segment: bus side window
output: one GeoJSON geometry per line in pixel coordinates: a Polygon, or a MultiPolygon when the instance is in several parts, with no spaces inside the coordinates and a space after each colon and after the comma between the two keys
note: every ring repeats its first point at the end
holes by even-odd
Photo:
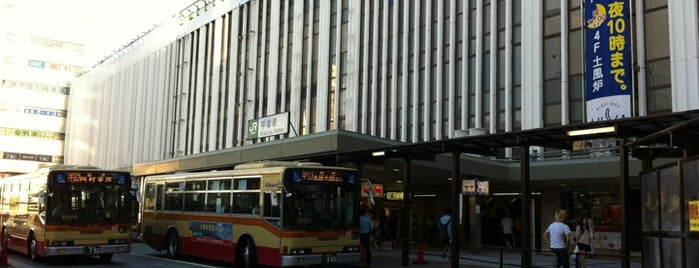
{"type": "Polygon", "coordinates": [[[147,183],[144,195],[145,195],[144,205],[144,209],[147,210],[154,210],[156,207],[156,187],[155,183],[147,183]]]}
{"type": "Polygon", "coordinates": [[[233,203],[234,207],[233,213],[246,214],[252,214],[254,208],[259,206],[259,192],[244,192],[240,193],[234,193],[233,197],[234,199],[233,203]]]}

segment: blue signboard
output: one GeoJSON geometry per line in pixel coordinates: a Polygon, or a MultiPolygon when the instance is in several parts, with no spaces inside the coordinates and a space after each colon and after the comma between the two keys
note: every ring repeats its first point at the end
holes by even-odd
{"type": "Polygon", "coordinates": [[[587,122],[602,121],[630,117],[632,105],[631,100],[632,85],[631,62],[631,43],[630,32],[631,26],[628,18],[630,14],[628,0],[585,0],[584,8],[586,43],[585,53],[586,57],[586,98],[587,122]]]}

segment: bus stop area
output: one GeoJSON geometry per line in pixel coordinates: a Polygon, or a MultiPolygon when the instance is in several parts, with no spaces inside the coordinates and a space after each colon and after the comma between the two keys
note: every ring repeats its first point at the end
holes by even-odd
{"type": "MultiPolygon", "coordinates": [[[[459,252],[459,267],[471,267],[475,268],[496,267],[522,267],[521,258],[521,252],[514,250],[510,252],[506,251],[501,251],[500,248],[482,248],[477,250],[469,249],[464,249],[459,252]]],[[[427,267],[431,268],[435,267],[440,268],[452,267],[450,256],[442,258],[441,254],[442,248],[435,246],[424,247],[422,259],[418,256],[420,255],[417,245],[411,245],[410,250],[410,263],[406,266],[415,267],[427,267]],[[423,263],[419,263],[421,259],[423,263]]],[[[401,263],[402,254],[400,249],[393,248],[392,250],[376,249],[372,251],[373,258],[371,267],[384,267],[388,268],[407,267],[401,263]]],[[[597,256],[593,259],[587,259],[587,267],[613,268],[622,267],[622,259],[617,256],[597,256]]],[[[541,251],[539,252],[534,252],[532,259],[535,267],[551,267],[554,261],[555,257],[550,251],[541,251]]],[[[641,267],[641,259],[639,255],[637,258],[630,258],[631,267],[641,267]]],[[[575,259],[571,258],[571,267],[575,267],[575,259]]]]}

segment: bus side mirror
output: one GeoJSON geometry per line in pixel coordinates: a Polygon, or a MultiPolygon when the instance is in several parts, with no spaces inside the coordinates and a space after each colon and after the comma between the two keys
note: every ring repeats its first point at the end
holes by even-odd
{"type": "Polygon", "coordinates": [[[143,199],[143,197],[141,195],[139,190],[137,189],[132,189],[129,191],[132,196],[138,203],[142,203],[143,199]]]}
{"type": "Polygon", "coordinates": [[[45,201],[46,193],[44,191],[40,191],[42,192],[39,192],[38,197],[38,202],[39,204],[43,204],[45,201]]]}

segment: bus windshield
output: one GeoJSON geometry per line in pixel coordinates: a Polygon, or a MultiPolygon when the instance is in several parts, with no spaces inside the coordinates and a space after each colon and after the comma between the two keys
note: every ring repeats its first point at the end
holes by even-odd
{"type": "MultiPolygon", "coordinates": [[[[359,208],[358,183],[347,183],[348,178],[347,174],[337,173],[333,173],[329,176],[338,176],[338,182],[322,181],[307,181],[293,180],[296,182],[286,184],[286,189],[291,194],[286,196],[284,200],[284,217],[283,221],[284,229],[328,229],[351,228],[358,226],[359,208]]],[[[328,172],[320,175],[327,179],[328,172]]],[[[357,175],[350,173],[349,177],[357,175]]]]}
{"type": "Polygon", "coordinates": [[[63,183],[49,183],[48,188],[46,207],[46,216],[47,222],[52,224],[105,223],[109,224],[129,222],[132,218],[132,203],[134,201],[130,192],[131,188],[130,183],[105,183],[101,184],[97,183],[76,183],[67,182],[63,183]]]}

